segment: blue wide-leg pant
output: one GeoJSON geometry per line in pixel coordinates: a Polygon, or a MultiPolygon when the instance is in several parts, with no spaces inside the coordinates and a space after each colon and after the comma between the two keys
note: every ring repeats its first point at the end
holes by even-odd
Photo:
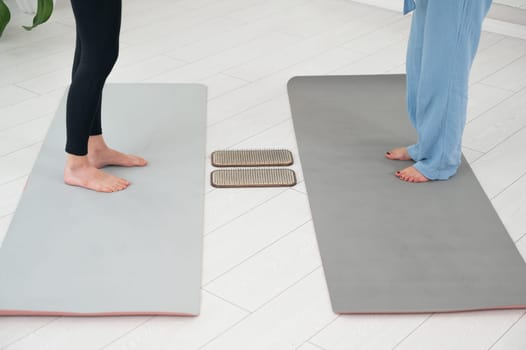
{"type": "Polygon", "coordinates": [[[416,0],[416,9],[413,15],[407,54],[406,68],[407,74],[407,101],[409,118],[417,133],[417,143],[408,147],[409,156],[416,162],[414,167],[430,180],[445,180],[455,174],[461,162],[461,142],[466,119],[469,74],[479,43],[482,23],[491,5],[491,0],[416,0]]]}

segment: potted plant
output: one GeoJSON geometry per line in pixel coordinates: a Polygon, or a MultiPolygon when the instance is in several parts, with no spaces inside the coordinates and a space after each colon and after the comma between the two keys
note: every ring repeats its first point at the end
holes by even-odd
{"type": "MultiPolygon", "coordinates": [[[[54,0],[37,0],[37,7],[33,22],[31,26],[23,26],[26,30],[30,30],[41,24],[46,22],[50,17],[53,11],[54,4],[54,0]]],[[[4,0],[0,0],[0,37],[11,18],[11,14],[9,9],[4,0]]],[[[25,11],[31,11],[30,8],[25,7],[21,8],[25,11]]]]}

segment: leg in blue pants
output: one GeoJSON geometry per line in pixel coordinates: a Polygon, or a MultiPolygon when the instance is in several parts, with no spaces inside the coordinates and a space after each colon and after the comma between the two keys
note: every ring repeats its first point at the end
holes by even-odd
{"type": "Polygon", "coordinates": [[[409,119],[416,129],[418,138],[417,143],[407,148],[410,157],[415,161],[414,168],[429,180],[445,180],[455,174],[461,162],[461,141],[466,118],[469,72],[478,47],[482,24],[491,4],[491,0],[419,0],[413,17],[407,55],[407,96],[409,119]]]}

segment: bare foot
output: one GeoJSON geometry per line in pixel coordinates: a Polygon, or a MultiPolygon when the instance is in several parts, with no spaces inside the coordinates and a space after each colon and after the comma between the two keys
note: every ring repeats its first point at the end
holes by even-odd
{"type": "Polygon", "coordinates": [[[385,157],[392,160],[402,160],[404,161],[413,159],[409,156],[409,154],[406,147],[399,147],[401,148],[396,148],[391,150],[391,151],[386,152],[385,157]]]}
{"type": "Polygon", "coordinates": [[[104,172],[98,169],[89,163],[87,156],[79,156],[69,155],[67,163],[64,172],[64,182],[69,185],[81,187],[100,192],[114,192],[126,189],[129,185],[129,182],[124,179],[115,176],[104,172]]]}
{"type": "Polygon", "coordinates": [[[418,171],[415,167],[411,166],[404,169],[400,171],[397,171],[395,175],[401,180],[403,181],[417,183],[421,183],[431,181],[418,171]]]}
{"type": "Polygon", "coordinates": [[[105,149],[94,150],[90,150],[88,154],[88,159],[92,165],[99,169],[105,166],[111,165],[128,167],[139,166],[141,167],[147,165],[147,161],[140,157],[134,155],[130,155],[119,152],[110,148],[103,148],[105,149]]]}
{"type": "Polygon", "coordinates": [[[88,159],[92,165],[99,169],[105,166],[111,165],[128,167],[139,166],[145,166],[148,162],[140,157],[134,155],[130,155],[119,152],[108,147],[102,134],[100,135],[93,135],[89,137],[88,144],[88,159]]]}

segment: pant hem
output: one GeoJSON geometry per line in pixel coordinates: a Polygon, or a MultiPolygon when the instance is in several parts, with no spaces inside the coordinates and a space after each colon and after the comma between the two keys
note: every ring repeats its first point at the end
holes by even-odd
{"type": "Polygon", "coordinates": [[[423,175],[430,180],[447,180],[453,176],[455,175],[458,170],[459,166],[454,169],[450,170],[439,170],[427,169],[425,165],[421,162],[418,162],[414,164],[415,169],[416,169],[423,175]]]}
{"type": "Polygon", "coordinates": [[[87,149],[85,150],[80,150],[72,149],[68,147],[66,147],[65,150],[66,153],[77,156],[86,156],[88,153],[87,149]]]}
{"type": "Polygon", "coordinates": [[[418,158],[415,153],[416,153],[416,151],[417,145],[415,144],[407,147],[408,154],[414,162],[418,161],[418,158]]]}

